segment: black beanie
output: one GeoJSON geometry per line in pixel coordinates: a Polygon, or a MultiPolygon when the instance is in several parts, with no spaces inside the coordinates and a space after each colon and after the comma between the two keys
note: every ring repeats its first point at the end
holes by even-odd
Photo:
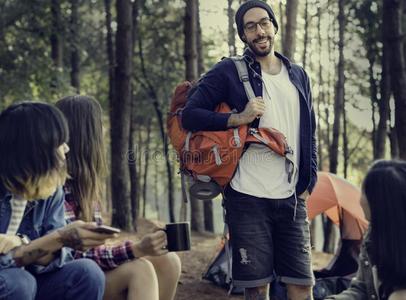
{"type": "Polygon", "coordinates": [[[244,27],[243,18],[245,14],[248,10],[252,8],[257,7],[261,8],[267,11],[269,16],[272,21],[273,24],[276,29],[277,32],[278,28],[278,24],[276,20],[275,15],[271,7],[266,3],[262,1],[258,0],[248,0],[248,1],[242,4],[237,11],[235,16],[235,20],[237,27],[239,37],[242,39],[244,32],[244,27]]]}

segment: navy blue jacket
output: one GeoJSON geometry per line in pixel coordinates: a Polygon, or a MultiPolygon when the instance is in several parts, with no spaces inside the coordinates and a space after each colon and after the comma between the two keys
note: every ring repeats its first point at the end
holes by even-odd
{"type": "MultiPolygon", "coordinates": [[[[248,101],[243,85],[240,81],[234,62],[230,58],[226,58],[219,62],[208,72],[202,77],[197,86],[189,96],[187,103],[182,113],[182,125],[186,130],[195,131],[203,130],[208,131],[227,130],[227,124],[230,114],[213,112],[216,106],[222,102],[226,102],[231,109],[235,109],[239,112],[243,111],[248,101]]],[[[281,59],[288,71],[290,80],[297,89],[299,93],[300,105],[300,152],[299,179],[296,187],[296,191],[299,195],[307,189],[311,194],[317,179],[317,151],[315,133],[315,117],[312,105],[312,101],[310,81],[308,76],[302,67],[292,63],[285,57],[278,53],[275,53],[277,57],[281,59]]],[[[250,81],[256,96],[262,96],[263,87],[260,64],[256,61],[253,53],[248,48],[244,54],[248,69],[250,81]]]]}

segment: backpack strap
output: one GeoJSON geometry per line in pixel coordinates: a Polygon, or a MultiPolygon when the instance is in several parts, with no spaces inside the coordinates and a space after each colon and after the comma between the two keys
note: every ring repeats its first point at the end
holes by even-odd
{"type": "Polygon", "coordinates": [[[249,100],[256,97],[249,80],[248,69],[243,57],[241,56],[234,56],[230,58],[233,60],[233,61],[236,67],[240,80],[243,84],[246,94],[249,100]]]}
{"type": "MultiPolygon", "coordinates": [[[[230,58],[232,59],[236,67],[240,80],[243,84],[248,100],[252,99],[256,97],[249,80],[249,78],[247,66],[243,56],[234,56],[230,58]]],[[[288,175],[288,180],[290,184],[294,171],[294,165],[292,160],[285,156],[285,168],[288,175]]],[[[268,142],[261,140],[263,139],[259,136],[256,138],[265,144],[268,142]]],[[[285,155],[289,154],[293,154],[289,146],[288,151],[285,155]]],[[[249,127],[253,127],[253,123],[251,123],[249,127]]]]}

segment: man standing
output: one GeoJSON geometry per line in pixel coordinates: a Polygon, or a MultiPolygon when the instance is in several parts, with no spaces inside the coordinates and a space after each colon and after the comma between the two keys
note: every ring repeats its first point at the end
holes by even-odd
{"type": "Polygon", "coordinates": [[[231,59],[224,59],[213,67],[202,79],[191,95],[182,115],[183,127],[189,130],[227,130],[228,128],[248,124],[253,127],[273,127],[284,133],[290,146],[293,150],[293,174],[291,178],[284,159],[262,145],[251,144],[242,157],[232,180],[225,190],[226,221],[229,227],[233,254],[232,276],[234,285],[245,288],[245,299],[268,299],[269,285],[276,277],[287,285],[288,298],[296,300],[312,299],[311,289],[314,282],[311,265],[311,256],[309,226],[305,202],[317,179],[317,165],[315,133],[315,118],[312,106],[311,91],[309,78],[302,68],[292,63],[285,57],[273,50],[278,26],[274,13],[269,5],[259,0],[250,0],[240,6],[235,17],[239,36],[248,46],[244,54],[249,74],[249,79],[256,97],[248,100],[234,63],[231,59]],[[223,101],[239,112],[234,114],[217,113],[213,111],[217,105],[223,101]]]}

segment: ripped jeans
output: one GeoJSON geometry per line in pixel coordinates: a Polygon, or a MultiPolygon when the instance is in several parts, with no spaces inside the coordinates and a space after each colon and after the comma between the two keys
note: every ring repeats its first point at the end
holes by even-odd
{"type": "Polygon", "coordinates": [[[245,288],[263,286],[273,281],[275,274],[282,283],[309,286],[314,285],[314,278],[312,270],[309,225],[305,200],[299,198],[295,199],[294,195],[285,199],[272,199],[260,198],[238,192],[228,186],[225,191],[225,199],[226,219],[229,229],[232,252],[232,277],[234,286],[245,288]]]}

